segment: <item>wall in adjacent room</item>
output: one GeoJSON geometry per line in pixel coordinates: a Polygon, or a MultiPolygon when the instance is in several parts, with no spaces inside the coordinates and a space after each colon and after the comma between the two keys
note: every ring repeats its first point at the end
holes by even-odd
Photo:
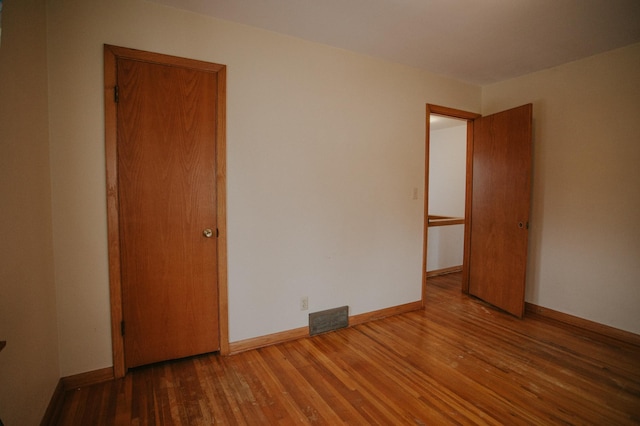
{"type": "Polygon", "coordinates": [[[483,115],[532,102],[534,122],[533,190],[526,300],[535,304],[635,333],[640,333],[640,230],[638,223],[640,208],[640,86],[640,43],[519,78],[483,87],[483,115]]]}
{"type": "Polygon", "coordinates": [[[59,378],[58,349],[52,243],[51,200],[51,188],[49,159],[47,97],[46,8],[44,0],[10,0],[3,2],[2,19],[2,38],[0,48],[0,340],[7,340],[7,346],[0,353],[0,419],[7,425],[31,425],[39,423],[59,378]]]}
{"type": "Polygon", "coordinates": [[[106,43],[225,64],[228,68],[227,123],[228,269],[230,341],[235,341],[306,326],[309,312],[348,304],[353,315],[420,300],[421,284],[423,199],[413,200],[413,188],[424,189],[425,103],[432,103],[479,112],[481,89],[412,68],[278,34],[136,0],[94,1],[69,0],[49,3],[48,16],[50,86],[51,153],[54,238],[61,367],[62,376],[112,366],[108,285],[104,153],[103,78],[102,44],[106,43]],[[299,310],[300,297],[308,296],[310,311],[299,310]]]}
{"type": "MultiPolygon", "coordinates": [[[[436,215],[458,217],[465,217],[466,157],[467,130],[466,121],[459,126],[430,131],[429,202],[429,214],[436,215]]],[[[463,261],[464,239],[464,225],[430,227],[428,235],[427,262],[427,271],[443,269],[462,265],[463,261]]]]}

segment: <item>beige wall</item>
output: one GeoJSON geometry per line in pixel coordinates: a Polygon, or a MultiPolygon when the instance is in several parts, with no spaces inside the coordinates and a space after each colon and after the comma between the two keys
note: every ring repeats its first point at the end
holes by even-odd
{"type": "Polygon", "coordinates": [[[483,114],[489,113],[530,102],[534,104],[534,161],[532,222],[526,299],[532,303],[636,333],[640,332],[640,201],[640,43],[576,62],[483,88],[483,114]]]}
{"type": "Polygon", "coordinates": [[[0,340],[7,340],[7,346],[0,354],[0,417],[6,425],[38,425],[59,378],[55,296],[53,269],[51,212],[51,188],[49,162],[47,103],[46,14],[45,2],[41,0],[10,0],[4,2],[2,16],[2,37],[0,49],[0,340]]]}
{"type": "Polygon", "coordinates": [[[69,0],[48,3],[51,155],[55,262],[60,344],[60,368],[63,376],[112,366],[109,323],[104,160],[103,74],[102,45],[106,43],[220,63],[228,65],[227,127],[229,316],[231,342],[307,325],[309,311],[299,311],[299,298],[308,295],[310,312],[348,304],[353,315],[421,299],[422,230],[423,200],[412,200],[414,186],[423,192],[424,170],[425,103],[429,102],[474,111],[480,110],[480,88],[342,50],[140,1],[120,0],[110,2],[69,0]]]}

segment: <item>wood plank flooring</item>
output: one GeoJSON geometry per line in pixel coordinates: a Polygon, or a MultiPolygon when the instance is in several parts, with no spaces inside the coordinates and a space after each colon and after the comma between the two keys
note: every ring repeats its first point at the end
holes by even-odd
{"type": "Polygon", "coordinates": [[[344,424],[423,425],[473,424],[488,425],[551,425],[560,424],[627,425],[640,424],[640,347],[532,315],[519,320],[460,293],[460,273],[428,279],[427,309],[396,316],[322,335],[226,357],[207,355],[134,369],[122,379],[67,392],[59,425],[205,425],[216,424],[239,425],[303,424],[332,425],[344,424]]]}

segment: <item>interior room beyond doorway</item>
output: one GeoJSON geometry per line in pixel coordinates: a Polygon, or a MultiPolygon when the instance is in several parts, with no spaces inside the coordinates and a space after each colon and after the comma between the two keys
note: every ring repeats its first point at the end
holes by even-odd
{"type": "Polygon", "coordinates": [[[467,121],[463,120],[431,114],[430,121],[428,212],[428,221],[427,276],[433,276],[462,270],[464,247],[465,190],[466,174],[467,136],[467,121]]]}

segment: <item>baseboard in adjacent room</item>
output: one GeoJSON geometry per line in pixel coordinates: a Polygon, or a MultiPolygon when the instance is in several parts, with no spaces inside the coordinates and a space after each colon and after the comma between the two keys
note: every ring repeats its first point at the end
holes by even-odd
{"type": "Polygon", "coordinates": [[[461,272],[463,268],[462,265],[458,265],[460,266],[456,266],[445,268],[439,269],[437,270],[427,271],[427,278],[432,277],[449,274],[452,273],[461,272]]]}

